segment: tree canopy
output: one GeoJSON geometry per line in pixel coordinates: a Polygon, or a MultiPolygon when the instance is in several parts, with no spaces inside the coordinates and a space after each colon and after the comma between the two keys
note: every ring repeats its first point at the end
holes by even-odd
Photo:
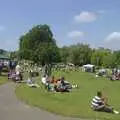
{"type": "Polygon", "coordinates": [[[33,61],[43,65],[45,64],[49,64],[49,63],[58,61],[59,55],[59,50],[56,44],[56,42],[53,36],[52,31],[51,31],[49,26],[45,24],[46,25],[39,25],[35,26],[30,30],[29,31],[29,32],[24,35],[20,37],[19,48],[20,55],[22,59],[26,59],[33,60],[33,61]]]}

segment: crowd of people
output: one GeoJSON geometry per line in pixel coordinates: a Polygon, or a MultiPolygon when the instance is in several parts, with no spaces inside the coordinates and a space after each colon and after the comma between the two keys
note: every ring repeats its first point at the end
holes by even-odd
{"type": "Polygon", "coordinates": [[[120,69],[118,69],[114,68],[116,69],[112,69],[112,76],[109,78],[112,80],[120,80],[120,69]]]}
{"type": "MultiPolygon", "coordinates": [[[[63,77],[56,79],[55,78],[53,75],[50,79],[47,75],[43,75],[41,81],[42,83],[48,91],[63,92],[67,91],[71,91],[71,90],[73,87],[73,85],[68,84],[70,83],[66,84],[67,83],[64,77],[63,77]]],[[[100,91],[98,91],[96,96],[94,96],[91,102],[91,108],[95,111],[107,112],[110,113],[119,114],[119,112],[112,107],[112,106],[108,104],[108,98],[104,96],[102,92],[100,91]]],[[[77,87],[77,86],[78,85],[74,86],[77,87]]]]}
{"type": "Polygon", "coordinates": [[[21,67],[20,66],[16,61],[12,60],[8,61],[0,60],[0,74],[1,76],[3,72],[4,74],[5,69],[7,73],[8,71],[8,79],[11,79],[15,81],[20,80],[22,80],[21,67]]]}
{"type": "Polygon", "coordinates": [[[16,82],[17,81],[22,81],[23,79],[22,71],[21,67],[18,63],[14,61],[10,61],[9,70],[8,75],[8,79],[11,79],[16,82]]]}
{"type": "Polygon", "coordinates": [[[120,69],[115,68],[111,70],[109,69],[102,69],[98,70],[98,71],[95,76],[96,78],[99,77],[106,77],[110,80],[113,81],[120,80],[120,69]]]}
{"type": "MultiPolygon", "coordinates": [[[[74,88],[78,87],[78,85],[72,85],[64,78],[66,77],[56,78],[53,76],[48,75],[49,72],[48,71],[47,66],[44,70],[44,73],[41,79],[41,82],[45,88],[49,91],[56,92],[69,92],[74,88]]],[[[104,97],[103,93],[100,91],[98,91],[96,96],[94,96],[91,102],[91,108],[96,111],[99,111],[112,113],[119,114],[119,112],[115,110],[114,109],[111,105],[108,104],[108,98],[106,97],[104,97]]],[[[21,64],[19,64],[14,61],[10,61],[9,64],[9,68],[8,79],[11,79],[16,82],[17,81],[22,81],[23,79],[22,73],[22,69],[20,65],[21,64]]],[[[34,71],[29,71],[29,76],[28,80],[23,81],[30,87],[40,87],[39,85],[34,82],[32,72],[34,71]]],[[[119,79],[120,81],[120,71],[119,71],[115,69],[112,71],[112,75],[115,76],[117,76],[119,79]]],[[[0,70],[4,69],[3,68],[3,65],[1,61],[0,63],[0,70]]],[[[101,70],[100,73],[105,74],[105,71],[101,70]]]]}
{"type": "Polygon", "coordinates": [[[48,91],[62,92],[70,92],[72,89],[72,85],[67,81],[66,81],[64,77],[58,78],[56,80],[54,76],[51,77],[51,78],[46,75],[43,75],[41,81],[42,83],[48,91]]]}

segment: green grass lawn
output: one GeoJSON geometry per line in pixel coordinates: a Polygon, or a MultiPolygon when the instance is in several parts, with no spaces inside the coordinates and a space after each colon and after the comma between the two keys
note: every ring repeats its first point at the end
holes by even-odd
{"type": "Polygon", "coordinates": [[[0,76],[0,85],[6,83],[7,81],[7,77],[0,76]]]}
{"type": "Polygon", "coordinates": [[[79,72],[74,72],[66,73],[58,72],[53,74],[55,74],[55,76],[60,76],[62,75],[73,84],[78,84],[79,86],[79,88],[75,89],[73,89],[73,91],[69,93],[55,93],[47,92],[41,84],[40,87],[41,88],[29,88],[25,85],[22,84],[19,88],[16,89],[16,93],[19,98],[29,104],[32,105],[36,106],[54,113],[66,116],[78,117],[83,118],[92,118],[95,120],[120,120],[120,115],[117,115],[106,113],[92,111],[90,107],[90,103],[93,96],[96,95],[97,90],[102,90],[109,98],[109,103],[115,107],[115,109],[119,110],[120,112],[120,97],[119,93],[120,87],[120,81],[116,81],[114,82],[110,81],[105,78],[95,78],[95,75],[89,73],[79,72]]]}

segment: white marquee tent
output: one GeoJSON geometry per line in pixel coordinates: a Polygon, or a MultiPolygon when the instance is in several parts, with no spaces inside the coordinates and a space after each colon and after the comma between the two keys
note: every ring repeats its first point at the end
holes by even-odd
{"type": "Polygon", "coordinates": [[[85,64],[87,65],[83,65],[83,71],[88,72],[94,72],[95,68],[95,65],[89,64],[85,64]]]}

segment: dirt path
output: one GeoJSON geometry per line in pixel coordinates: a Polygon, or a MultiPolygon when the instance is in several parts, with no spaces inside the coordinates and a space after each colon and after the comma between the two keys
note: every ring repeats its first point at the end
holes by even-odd
{"type": "Polygon", "coordinates": [[[69,118],[63,117],[56,115],[53,114],[42,110],[34,107],[31,107],[23,103],[19,100],[17,98],[15,94],[15,84],[13,83],[6,83],[8,84],[1,85],[0,88],[0,120],[81,120],[83,119],[73,118],[69,118]]]}

